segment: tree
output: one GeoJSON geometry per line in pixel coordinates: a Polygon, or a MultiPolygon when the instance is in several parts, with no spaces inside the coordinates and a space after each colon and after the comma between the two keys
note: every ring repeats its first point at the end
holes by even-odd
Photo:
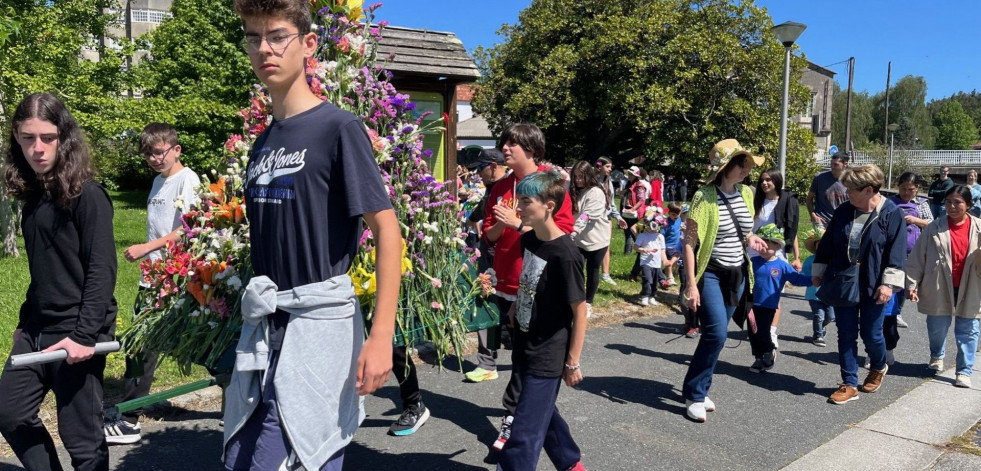
{"type": "MultiPolygon", "coordinates": [[[[481,69],[488,72],[477,91],[473,104],[498,133],[515,121],[535,122],[546,133],[547,158],[560,164],[610,154],[619,166],[642,154],[655,163],[689,170],[689,176],[700,176],[707,163],[706,152],[718,141],[732,136],[775,161],[778,145],[784,50],[769,31],[773,20],[752,2],[660,0],[627,0],[616,2],[582,2],[574,0],[536,0],[520,14],[517,25],[504,25],[499,32],[506,42],[486,51],[477,51],[481,69]]],[[[788,142],[788,180],[803,190],[813,172],[814,139],[809,130],[791,124],[788,142]]],[[[791,96],[792,113],[800,114],[811,95],[799,81],[806,64],[802,58],[794,57],[791,96]]]]}
{"type": "Polygon", "coordinates": [[[949,101],[957,101],[962,105],[963,109],[971,118],[981,132],[981,94],[976,89],[969,93],[963,92],[959,92],[954,94],[949,97],[931,101],[927,106],[932,118],[936,118],[944,104],[949,101]]]}
{"type": "Polygon", "coordinates": [[[937,149],[952,149],[956,150],[967,149],[978,140],[978,127],[958,101],[950,100],[944,104],[935,118],[934,123],[938,130],[938,137],[936,143],[937,149]]]}
{"type": "MultiPolygon", "coordinates": [[[[3,175],[3,162],[7,143],[5,139],[7,135],[3,91],[0,87],[0,257],[7,256],[17,257],[19,253],[17,246],[17,204],[8,196],[3,175]]],[[[18,33],[20,24],[14,16],[15,12],[11,6],[2,10],[3,15],[0,19],[0,48],[4,47],[9,40],[18,33]]],[[[2,82],[3,69],[0,67],[0,82],[2,82]]]]}
{"type": "MultiPolygon", "coordinates": [[[[872,109],[872,99],[867,91],[853,92],[851,111],[851,141],[855,148],[864,148],[869,142],[868,136],[872,131],[874,124],[872,109]]],[[[845,144],[847,109],[847,90],[842,91],[839,84],[835,81],[834,88],[834,100],[832,104],[832,136],[834,143],[842,151],[852,148],[845,144]]]]}
{"type": "MultiPolygon", "coordinates": [[[[923,148],[930,149],[934,147],[937,131],[933,124],[926,106],[927,81],[921,76],[907,75],[899,80],[890,90],[888,119],[890,123],[897,123],[903,129],[905,119],[909,121],[906,125],[912,132],[897,132],[895,138],[895,145],[907,148],[923,148]]],[[[869,132],[868,137],[870,141],[880,142],[888,147],[889,143],[885,135],[885,91],[873,96],[873,115],[875,120],[873,128],[869,132]]]]}

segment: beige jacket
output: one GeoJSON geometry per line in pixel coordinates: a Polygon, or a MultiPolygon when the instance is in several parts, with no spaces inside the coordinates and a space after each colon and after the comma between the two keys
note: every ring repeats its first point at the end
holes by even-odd
{"type": "Polygon", "coordinates": [[[918,306],[919,312],[929,315],[940,315],[970,318],[981,317],[981,251],[978,250],[981,231],[981,219],[969,215],[971,227],[969,233],[969,249],[960,284],[959,294],[955,305],[952,275],[951,244],[948,222],[948,217],[944,216],[935,220],[924,229],[913,248],[905,265],[907,290],[917,290],[919,299],[918,306]]]}

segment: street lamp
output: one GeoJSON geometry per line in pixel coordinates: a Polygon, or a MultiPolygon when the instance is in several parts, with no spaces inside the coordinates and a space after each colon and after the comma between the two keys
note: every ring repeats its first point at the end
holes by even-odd
{"type": "Polygon", "coordinates": [[[806,28],[805,24],[789,21],[775,26],[771,30],[779,42],[784,45],[785,50],[783,90],[781,113],[779,151],[779,166],[782,177],[787,181],[786,166],[786,153],[788,110],[791,54],[791,48],[795,42],[806,28]]]}
{"type": "Polygon", "coordinates": [[[893,166],[894,132],[899,129],[899,125],[895,123],[887,125],[887,129],[890,135],[889,157],[888,174],[888,178],[887,187],[891,189],[892,187],[891,183],[893,166]]]}

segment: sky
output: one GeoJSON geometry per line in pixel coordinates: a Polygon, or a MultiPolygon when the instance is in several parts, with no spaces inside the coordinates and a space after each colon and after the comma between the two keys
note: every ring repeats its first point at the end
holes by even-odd
{"type": "MultiPolygon", "coordinates": [[[[981,15],[981,0],[757,0],[756,4],[767,8],[775,23],[794,21],[806,24],[807,28],[797,42],[801,51],[814,63],[831,68],[844,89],[847,84],[847,58],[856,57],[854,85],[856,91],[866,90],[873,94],[885,89],[887,62],[892,61],[892,84],[905,75],[924,76],[928,85],[927,100],[938,99],[960,91],[969,92],[981,86],[981,54],[981,28],[977,23],[981,15]]],[[[378,20],[388,20],[392,25],[455,32],[469,52],[478,46],[490,47],[503,41],[496,33],[503,23],[517,23],[519,12],[530,4],[531,0],[382,0],[383,6],[378,12],[378,20]]]]}

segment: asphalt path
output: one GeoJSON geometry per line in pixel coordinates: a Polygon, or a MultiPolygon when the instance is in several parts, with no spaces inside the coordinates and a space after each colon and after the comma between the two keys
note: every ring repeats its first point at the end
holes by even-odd
{"type": "MultiPolygon", "coordinates": [[[[774,370],[757,375],[748,371],[752,359],[746,335],[733,324],[719,362],[710,395],[718,407],[702,425],[686,419],[680,386],[697,341],[679,335],[683,320],[674,308],[641,318],[588,330],[582,362],[585,379],[577,388],[562,387],[557,404],[582,450],[584,465],[591,470],[654,469],[701,470],[777,470],[831,439],[913,389],[930,376],[925,364],[929,357],[924,316],[917,314],[910,302],[903,313],[911,328],[902,329],[894,363],[877,393],[861,395],[858,401],[836,406],[825,402],[840,380],[837,362],[837,332],[830,325],[825,349],[812,345],[810,311],[801,289],[788,289],[783,300],[784,311],[779,330],[780,351],[774,370]]],[[[426,363],[418,366],[424,401],[433,416],[414,436],[390,437],[386,430],[402,409],[394,378],[366,403],[368,416],[346,453],[345,470],[493,470],[496,455],[491,449],[503,411],[500,399],[510,373],[508,352],[502,352],[499,379],[478,384],[464,383],[455,359],[446,363],[444,372],[426,363]]],[[[144,441],[136,446],[118,446],[111,449],[112,469],[175,471],[218,469],[221,435],[217,410],[166,415],[157,421],[144,421],[144,441]]],[[[14,457],[0,459],[0,470],[20,469],[14,457]]],[[[953,334],[948,337],[948,367],[953,366],[953,334]]],[[[619,305],[616,310],[643,313],[639,305],[619,305]]],[[[539,470],[554,469],[543,452],[539,470]]],[[[672,302],[676,296],[666,292],[661,299],[672,302]]],[[[474,366],[469,357],[463,364],[466,371],[474,366]]]]}

